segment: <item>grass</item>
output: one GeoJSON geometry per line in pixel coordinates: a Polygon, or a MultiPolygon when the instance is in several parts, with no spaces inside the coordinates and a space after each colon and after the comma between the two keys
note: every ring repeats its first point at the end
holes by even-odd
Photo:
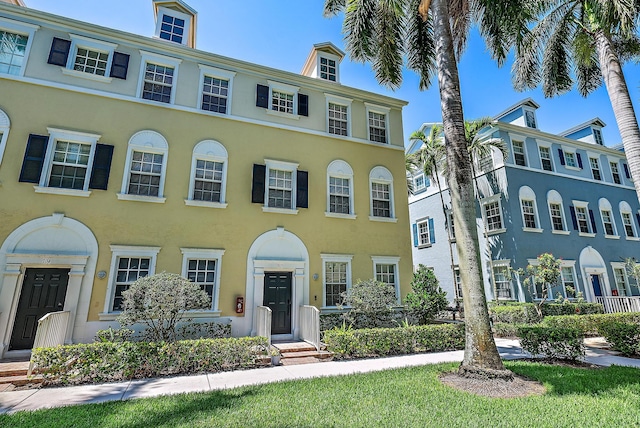
{"type": "Polygon", "coordinates": [[[496,399],[479,397],[452,389],[441,384],[437,378],[441,372],[455,369],[455,364],[444,364],[354,375],[277,383],[222,391],[87,405],[19,413],[12,415],[0,415],[0,427],[210,427],[456,427],[560,427],[595,426],[640,427],[640,369],[615,366],[603,369],[589,370],[522,362],[507,362],[507,367],[517,373],[543,382],[547,388],[546,395],[512,399],[496,399]]]}

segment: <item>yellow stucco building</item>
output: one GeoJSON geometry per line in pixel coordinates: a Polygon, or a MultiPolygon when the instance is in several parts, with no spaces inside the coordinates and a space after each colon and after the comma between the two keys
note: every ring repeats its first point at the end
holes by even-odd
{"type": "Polygon", "coordinates": [[[163,271],[179,273],[201,284],[211,297],[211,309],[192,314],[195,319],[231,322],[234,336],[255,334],[257,306],[273,305],[273,335],[284,338],[299,338],[299,307],[310,304],[324,311],[335,310],[338,295],[358,279],[376,278],[395,287],[399,302],[407,292],[412,272],[402,128],[403,101],[340,85],[339,65],[344,53],[330,43],[315,44],[300,75],[199,51],[195,48],[196,12],[184,2],[153,0],[157,33],[152,37],[142,37],[0,2],[0,303],[0,355],[31,348],[37,319],[51,311],[70,311],[66,342],[90,342],[98,329],[114,326],[123,290],[138,277],[163,271]],[[235,312],[241,297],[242,313],[235,312]]]}

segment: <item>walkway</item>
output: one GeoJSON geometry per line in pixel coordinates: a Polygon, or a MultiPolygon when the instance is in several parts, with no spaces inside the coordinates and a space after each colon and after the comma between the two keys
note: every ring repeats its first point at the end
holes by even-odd
{"type": "MultiPolygon", "coordinates": [[[[348,361],[335,361],[312,364],[273,367],[230,372],[138,380],[115,383],[13,391],[0,393],[0,413],[5,413],[43,408],[160,396],[182,393],[218,390],[272,382],[370,372],[389,369],[447,362],[460,362],[463,358],[463,351],[445,352],[348,361]]],[[[588,346],[586,361],[597,365],[608,366],[613,364],[631,366],[640,368],[640,360],[616,356],[608,351],[588,346]]],[[[503,339],[495,339],[500,353],[506,359],[515,359],[527,357],[522,351],[517,340],[503,339]]]]}

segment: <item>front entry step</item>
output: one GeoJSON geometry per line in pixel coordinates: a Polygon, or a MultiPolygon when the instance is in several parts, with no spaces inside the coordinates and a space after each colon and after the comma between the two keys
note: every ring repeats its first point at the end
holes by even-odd
{"type": "Polygon", "coordinates": [[[29,365],[29,360],[23,361],[18,360],[0,360],[0,392],[9,391],[15,389],[16,387],[37,386],[44,380],[39,375],[27,377],[27,372],[29,365]]]}
{"type": "Polygon", "coordinates": [[[330,352],[322,350],[317,351],[315,347],[305,342],[284,342],[280,343],[276,342],[272,345],[281,351],[281,361],[282,365],[293,365],[315,363],[327,361],[331,361],[333,354],[330,352]]]}

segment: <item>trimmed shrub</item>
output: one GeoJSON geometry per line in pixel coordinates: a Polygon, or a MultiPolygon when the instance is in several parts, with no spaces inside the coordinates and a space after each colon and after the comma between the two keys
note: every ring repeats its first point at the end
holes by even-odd
{"type": "Polygon", "coordinates": [[[527,325],[525,324],[521,324],[499,323],[493,323],[493,329],[495,337],[517,337],[517,331],[519,327],[527,325]]]}
{"type": "Polygon", "coordinates": [[[517,305],[496,305],[490,308],[492,318],[494,323],[525,324],[531,324],[539,322],[540,318],[533,303],[525,303],[517,305]]]}
{"type": "Polygon", "coordinates": [[[110,327],[107,329],[99,330],[96,332],[95,339],[96,342],[120,342],[129,341],[134,338],[134,330],[126,328],[122,328],[114,329],[110,327]]]}
{"type": "Polygon", "coordinates": [[[579,329],[551,327],[540,325],[534,325],[530,326],[521,326],[517,331],[520,342],[523,349],[535,356],[542,354],[549,358],[575,360],[584,356],[585,350],[583,341],[584,337],[579,329]]]}
{"type": "Polygon", "coordinates": [[[208,339],[223,338],[227,338],[231,337],[231,324],[225,324],[217,322],[191,322],[177,327],[177,338],[181,340],[208,339]]]}
{"type": "Polygon", "coordinates": [[[361,329],[357,330],[349,328],[342,329],[338,328],[326,331],[324,338],[328,350],[334,353],[334,358],[340,359],[347,358],[360,358],[430,352],[464,349],[464,324],[441,324],[439,325],[413,326],[393,328],[361,329]]]}
{"type": "Polygon", "coordinates": [[[320,314],[320,331],[326,331],[335,328],[342,328],[345,324],[355,329],[378,328],[394,328],[403,325],[406,319],[411,324],[418,324],[414,316],[404,309],[395,309],[391,312],[386,310],[379,312],[352,312],[349,319],[345,321],[345,313],[337,312],[320,314]]]}
{"type": "Polygon", "coordinates": [[[447,294],[441,289],[437,278],[432,270],[420,264],[418,269],[415,273],[411,282],[412,292],[407,295],[405,301],[409,311],[418,319],[420,324],[426,324],[432,321],[438,314],[446,309],[448,305],[447,294]]]}
{"type": "Polygon", "coordinates": [[[563,303],[545,303],[542,307],[542,312],[544,317],[548,316],[567,315],[578,315],[601,314],[605,313],[603,305],[598,303],[576,302],[565,302],[563,303]]]}
{"type": "Polygon", "coordinates": [[[605,321],[600,324],[599,329],[600,333],[604,336],[614,350],[620,351],[624,356],[631,356],[640,355],[640,324],[627,323],[616,321],[605,321]]]}
{"type": "Polygon", "coordinates": [[[603,335],[600,331],[600,326],[604,323],[613,321],[624,322],[635,324],[640,324],[640,313],[614,313],[610,314],[569,315],[561,316],[550,316],[543,319],[542,324],[549,327],[566,327],[575,328],[581,331],[583,335],[590,336],[594,336],[603,335]]]}
{"type": "Polygon", "coordinates": [[[244,337],[239,338],[190,340],[173,342],[100,342],[34,349],[31,358],[37,371],[43,375],[46,384],[53,385],[111,382],[142,378],[183,374],[219,372],[237,369],[258,367],[263,364],[260,358],[269,347],[265,337],[244,337]]]}

